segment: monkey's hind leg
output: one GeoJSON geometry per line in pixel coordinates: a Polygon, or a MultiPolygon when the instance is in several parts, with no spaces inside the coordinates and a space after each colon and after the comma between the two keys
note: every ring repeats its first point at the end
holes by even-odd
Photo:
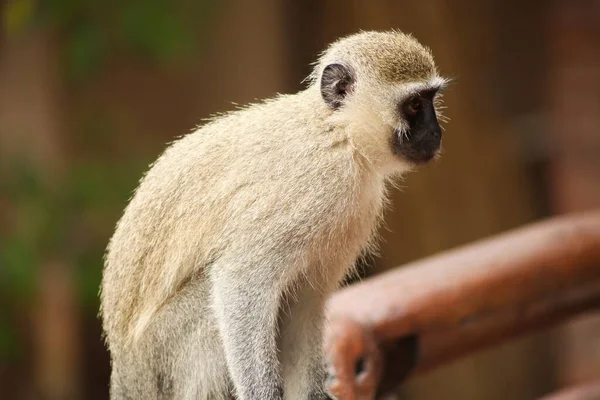
{"type": "Polygon", "coordinates": [[[121,378],[118,373],[118,371],[113,362],[110,379],[110,383],[109,398],[112,400],[129,400],[133,398],[128,394],[128,392],[126,387],[123,383],[121,378]]]}
{"type": "Polygon", "coordinates": [[[160,311],[152,333],[156,346],[153,351],[156,365],[155,373],[156,391],[164,393],[161,399],[230,400],[232,387],[225,359],[225,355],[214,315],[210,312],[208,283],[200,279],[193,279],[180,291],[178,296],[160,311]]]}
{"type": "Polygon", "coordinates": [[[110,381],[110,400],[134,400],[140,398],[152,400],[164,399],[158,396],[154,382],[154,375],[151,368],[147,368],[146,361],[142,360],[133,353],[128,352],[126,353],[121,353],[121,357],[117,360],[113,360],[110,381]]]}

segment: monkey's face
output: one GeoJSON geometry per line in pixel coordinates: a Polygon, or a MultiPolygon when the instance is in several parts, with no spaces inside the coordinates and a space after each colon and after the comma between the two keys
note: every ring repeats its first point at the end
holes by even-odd
{"type": "Polygon", "coordinates": [[[313,74],[314,78],[319,78],[321,96],[327,106],[333,110],[330,121],[344,130],[352,149],[362,156],[372,166],[384,174],[394,174],[409,170],[415,166],[429,161],[440,152],[442,131],[437,121],[443,118],[439,112],[438,92],[444,87],[447,81],[439,76],[430,50],[423,46],[413,37],[396,31],[386,33],[376,32],[363,32],[332,44],[322,56],[313,74]]]}
{"type": "Polygon", "coordinates": [[[446,81],[434,74],[427,79],[414,82],[382,82],[365,73],[359,75],[348,65],[334,63],[326,66],[322,74],[320,89],[323,100],[334,112],[333,118],[339,125],[344,126],[353,146],[357,150],[374,165],[378,165],[385,170],[392,171],[428,162],[440,152],[442,138],[442,130],[438,122],[439,116],[436,109],[439,98],[439,93],[446,81]]]}
{"type": "Polygon", "coordinates": [[[409,95],[402,98],[397,106],[400,122],[400,127],[396,128],[392,137],[392,146],[394,153],[402,157],[410,163],[419,164],[427,162],[436,156],[441,148],[442,130],[439,124],[435,108],[435,97],[438,93],[438,87],[431,87],[415,91],[409,95]]]}

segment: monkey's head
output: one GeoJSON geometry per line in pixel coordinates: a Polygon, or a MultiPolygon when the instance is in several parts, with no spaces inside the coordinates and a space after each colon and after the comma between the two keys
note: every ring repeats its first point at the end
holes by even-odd
{"type": "Polygon", "coordinates": [[[447,81],[438,75],[431,52],[411,36],[398,32],[362,32],[342,39],[332,44],[322,55],[312,75],[313,85],[319,85],[322,100],[332,111],[331,120],[336,124],[344,127],[353,146],[371,163],[384,169],[398,170],[427,162],[436,156],[441,148],[442,130],[437,120],[441,118],[439,111],[439,94],[447,81]]]}

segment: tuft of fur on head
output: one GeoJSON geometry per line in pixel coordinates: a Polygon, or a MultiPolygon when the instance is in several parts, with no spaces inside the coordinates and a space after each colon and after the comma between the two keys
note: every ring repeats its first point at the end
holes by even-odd
{"type": "Polygon", "coordinates": [[[362,74],[369,75],[378,81],[382,81],[386,83],[402,83],[425,80],[438,73],[436,68],[431,50],[421,44],[411,35],[398,31],[393,30],[388,32],[370,31],[365,31],[342,38],[334,42],[325,50],[321,54],[307,80],[311,83],[317,82],[327,64],[340,63],[352,66],[357,69],[359,78],[362,74]]]}

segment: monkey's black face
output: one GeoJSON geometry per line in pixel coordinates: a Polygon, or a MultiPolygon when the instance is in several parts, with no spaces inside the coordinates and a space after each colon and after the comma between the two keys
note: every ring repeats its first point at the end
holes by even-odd
{"type": "Polygon", "coordinates": [[[395,130],[393,140],[393,148],[395,153],[401,156],[408,161],[417,164],[421,164],[430,161],[438,152],[441,146],[442,131],[437,119],[434,107],[434,102],[435,90],[427,90],[412,96],[399,105],[399,110],[402,114],[404,119],[408,122],[408,130],[395,130]]]}

